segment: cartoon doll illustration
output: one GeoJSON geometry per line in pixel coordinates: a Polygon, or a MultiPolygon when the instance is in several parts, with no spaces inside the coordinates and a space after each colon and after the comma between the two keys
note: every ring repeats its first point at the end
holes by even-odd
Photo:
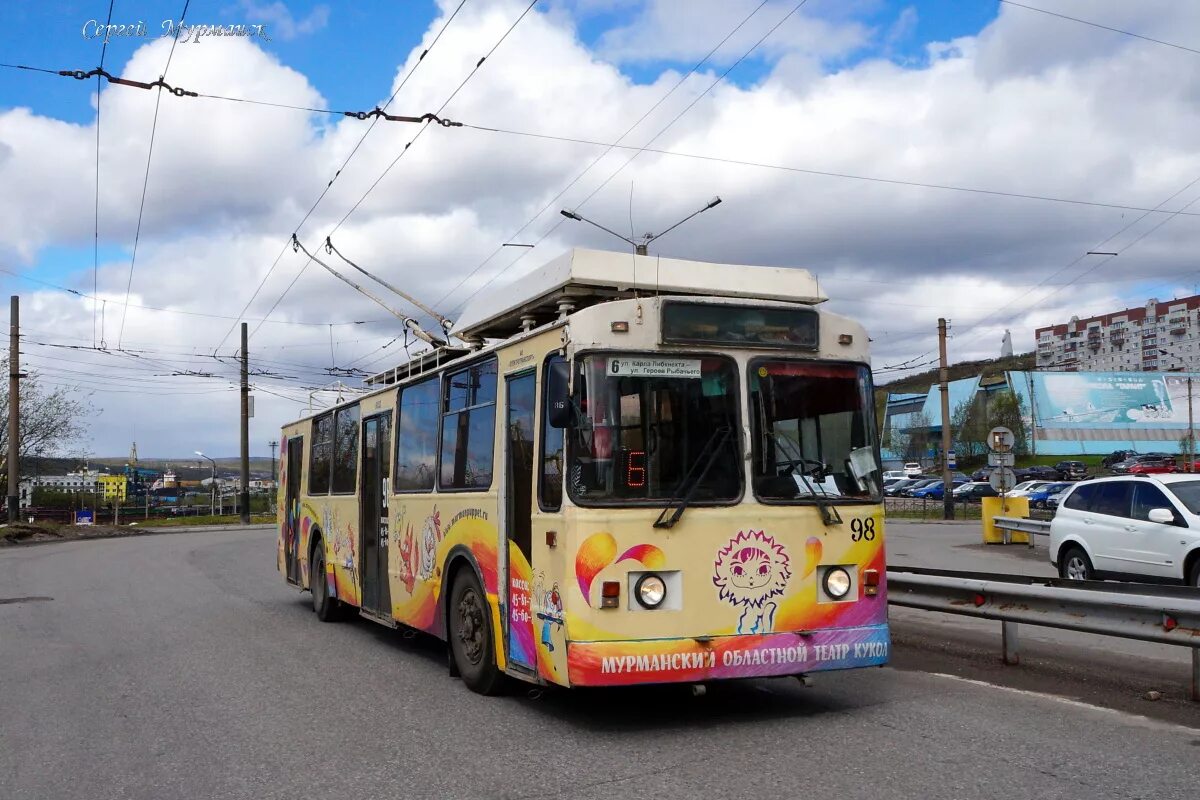
{"type": "Polygon", "coordinates": [[[431,515],[426,518],[421,535],[419,577],[423,580],[429,580],[433,575],[437,548],[442,539],[440,513],[435,509],[431,515]]]}
{"type": "Polygon", "coordinates": [[[413,571],[413,556],[414,532],[411,524],[408,524],[399,546],[400,559],[399,572],[399,577],[404,586],[407,593],[412,594],[416,577],[413,571]]]}
{"type": "Polygon", "coordinates": [[[558,586],[556,582],[549,591],[542,592],[539,586],[535,596],[539,601],[541,609],[537,615],[538,619],[542,621],[541,636],[541,643],[547,647],[548,651],[553,652],[555,648],[553,642],[551,624],[560,626],[564,623],[562,601],[558,586]]]}
{"type": "Polygon", "coordinates": [[[723,548],[719,550],[715,561],[713,582],[719,591],[719,598],[742,608],[737,629],[738,634],[759,634],[771,631],[777,606],[771,599],[782,595],[791,576],[788,556],[784,547],[762,531],[741,531],[723,548]]]}

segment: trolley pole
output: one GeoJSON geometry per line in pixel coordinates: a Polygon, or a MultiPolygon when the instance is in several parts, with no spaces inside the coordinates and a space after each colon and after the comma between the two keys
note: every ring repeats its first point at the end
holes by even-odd
{"type": "Polygon", "coordinates": [[[19,354],[19,296],[13,295],[10,299],[10,338],[9,413],[8,424],[7,521],[12,524],[18,520],[19,508],[19,418],[19,383],[20,379],[19,354]]]}
{"type": "Polygon", "coordinates": [[[941,438],[943,477],[943,506],[944,520],[954,520],[953,486],[949,458],[951,443],[951,423],[949,406],[947,348],[946,342],[947,324],[945,318],[938,318],[938,329],[940,364],[939,377],[941,397],[941,438]]]}
{"type": "Polygon", "coordinates": [[[240,520],[241,524],[246,525],[250,524],[249,483],[250,479],[249,464],[249,398],[247,345],[248,341],[248,323],[241,322],[241,374],[240,397],[240,438],[241,474],[239,498],[240,520]]]}

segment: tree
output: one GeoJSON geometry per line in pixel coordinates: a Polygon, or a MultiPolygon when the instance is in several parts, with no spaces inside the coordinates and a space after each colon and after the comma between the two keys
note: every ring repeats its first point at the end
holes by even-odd
{"type": "MultiPolygon", "coordinates": [[[[86,402],[78,399],[70,388],[60,387],[50,388],[41,384],[36,372],[30,371],[20,382],[19,456],[23,459],[36,456],[45,457],[59,455],[85,432],[84,420],[92,409],[86,402]]],[[[4,486],[7,494],[8,431],[9,394],[7,381],[0,384],[0,486],[4,486]]],[[[8,372],[8,358],[0,358],[4,372],[8,372]]]]}
{"type": "Polygon", "coordinates": [[[962,401],[955,409],[952,415],[952,436],[955,446],[963,461],[973,461],[985,455],[988,451],[988,436],[991,426],[989,418],[989,408],[985,394],[977,392],[972,398],[962,401]]]}
{"type": "Polygon", "coordinates": [[[988,423],[988,430],[994,427],[1001,426],[1008,428],[1014,434],[1015,442],[1013,452],[1017,455],[1026,455],[1029,451],[1029,443],[1026,436],[1025,420],[1027,413],[1027,405],[1022,397],[1007,389],[998,392],[993,396],[989,404],[988,423]]]}
{"type": "Polygon", "coordinates": [[[918,412],[910,415],[907,427],[893,433],[893,450],[900,453],[905,462],[920,462],[927,458],[930,440],[930,431],[931,423],[928,415],[923,412],[918,412]]]}

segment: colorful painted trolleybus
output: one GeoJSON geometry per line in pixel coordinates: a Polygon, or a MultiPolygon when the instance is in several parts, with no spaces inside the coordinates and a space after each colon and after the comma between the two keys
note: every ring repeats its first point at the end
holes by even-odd
{"type": "Polygon", "coordinates": [[[866,333],[858,323],[818,308],[825,297],[805,270],[728,265],[576,249],[469,307],[452,331],[460,344],[438,347],[368,379],[368,394],[283,427],[278,566],[288,582],[311,592],[321,621],[355,613],[387,625],[421,629],[448,642],[450,670],[476,692],[495,692],[505,676],[541,685],[602,686],[796,675],[885,664],[889,656],[880,468],[866,333]]]}

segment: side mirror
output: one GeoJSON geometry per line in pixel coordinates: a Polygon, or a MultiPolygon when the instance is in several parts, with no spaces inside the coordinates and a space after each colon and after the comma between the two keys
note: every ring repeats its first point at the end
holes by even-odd
{"type": "Polygon", "coordinates": [[[570,428],[574,420],[574,411],[569,394],[569,364],[563,360],[551,361],[547,376],[546,392],[548,420],[551,427],[558,429],[570,428]]]}
{"type": "Polygon", "coordinates": [[[1148,513],[1148,521],[1161,524],[1173,524],[1175,520],[1175,515],[1170,509],[1164,508],[1153,508],[1148,513]]]}

